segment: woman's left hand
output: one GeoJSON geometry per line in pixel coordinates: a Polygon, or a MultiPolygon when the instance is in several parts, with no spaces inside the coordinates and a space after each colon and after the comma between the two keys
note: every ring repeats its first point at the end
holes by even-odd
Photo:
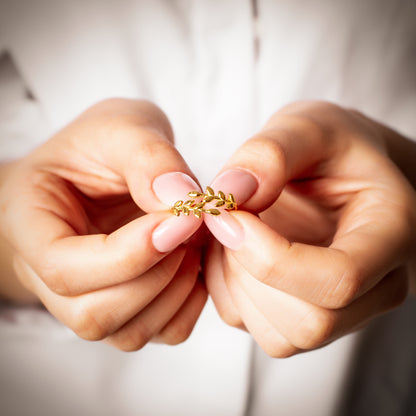
{"type": "Polygon", "coordinates": [[[214,189],[235,194],[242,210],[206,218],[208,227],[222,244],[213,240],[207,255],[205,271],[207,287],[223,320],[233,326],[247,329],[270,356],[284,357],[322,346],[364,325],[372,318],[400,304],[408,294],[408,278],[406,269],[415,251],[416,223],[416,199],[414,190],[386,152],[386,141],[395,133],[356,112],[321,102],[295,103],[276,113],[260,133],[242,145],[213,183],[214,189]]]}

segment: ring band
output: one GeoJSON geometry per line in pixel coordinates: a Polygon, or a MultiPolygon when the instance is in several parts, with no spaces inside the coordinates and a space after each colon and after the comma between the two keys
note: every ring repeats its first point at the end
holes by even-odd
{"type": "Polygon", "coordinates": [[[201,218],[203,213],[209,214],[215,216],[220,215],[222,211],[217,208],[222,208],[226,210],[237,210],[237,205],[233,195],[229,193],[227,198],[225,193],[219,190],[216,196],[213,189],[208,186],[204,194],[198,191],[192,191],[188,193],[189,200],[185,201],[179,200],[172,206],[170,210],[174,215],[178,216],[182,213],[187,216],[192,212],[197,218],[201,218]],[[206,204],[210,203],[215,203],[214,208],[205,208],[206,204]]]}

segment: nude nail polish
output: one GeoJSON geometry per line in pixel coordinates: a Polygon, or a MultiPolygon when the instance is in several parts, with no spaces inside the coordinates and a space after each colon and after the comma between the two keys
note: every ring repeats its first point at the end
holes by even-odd
{"type": "Polygon", "coordinates": [[[187,195],[190,191],[196,190],[200,191],[199,185],[187,174],[180,172],[170,172],[161,175],[155,178],[152,185],[154,192],[161,202],[171,207],[176,201],[190,199],[187,195]]]}
{"type": "Polygon", "coordinates": [[[256,191],[258,187],[257,179],[249,172],[241,169],[229,169],[220,174],[213,182],[210,186],[217,192],[220,190],[227,194],[232,193],[238,205],[242,204],[248,200],[256,191]]]}
{"type": "MultiPolygon", "coordinates": [[[[220,174],[213,182],[211,186],[215,192],[222,191],[227,195],[232,193],[236,201],[237,206],[247,201],[256,191],[258,187],[258,183],[255,177],[250,173],[242,169],[229,169],[220,174]]],[[[233,250],[238,250],[242,245],[244,238],[244,232],[243,228],[233,216],[225,210],[221,210],[221,214],[216,216],[204,215],[204,221],[211,233],[225,246],[233,250]]]]}
{"type": "Polygon", "coordinates": [[[153,231],[152,238],[152,242],[157,251],[164,253],[171,251],[190,238],[198,229],[202,224],[202,220],[192,216],[180,216],[178,217],[173,215],[165,220],[153,231]]]}
{"type": "MultiPolygon", "coordinates": [[[[152,242],[155,248],[160,252],[169,252],[190,238],[201,225],[202,221],[192,215],[188,216],[183,215],[177,216],[172,215],[156,227],[152,235],[152,242]]],[[[154,193],[159,199],[163,203],[170,207],[178,200],[185,200],[189,199],[188,192],[197,190],[200,191],[198,184],[189,176],[181,172],[169,172],[156,177],[152,185],[154,193]]]]}
{"type": "Polygon", "coordinates": [[[243,242],[244,238],[244,231],[242,226],[238,222],[232,215],[225,211],[222,211],[220,215],[214,216],[208,214],[204,214],[204,219],[205,223],[210,231],[217,239],[220,243],[229,248],[233,250],[238,250],[241,246],[243,242]]]}

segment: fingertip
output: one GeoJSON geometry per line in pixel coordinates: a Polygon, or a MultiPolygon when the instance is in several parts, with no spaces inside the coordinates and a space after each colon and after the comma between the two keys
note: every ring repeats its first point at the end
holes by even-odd
{"type": "Polygon", "coordinates": [[[238,149],[227,163],[224,169],[214,180],[212,187],[234,195],[238,204],[248,211],[259,212],[267,208],[276,200],[287,180],[287,175],[285,165],[285,156],[283,151],[277,142],[271,138],[264,137],[258,135],[248,140],[238,149]]]}
{"type": "Polygon", "coordinates": [[[231,194],[233,195],[238,206],[243,204],[251,198],[256,192],[259,185],[259,181],[253,173],[243,168],[232,168],[224,171],[217,176],[212,183],[211,186],[216,192],[221,191],[227,194],[231,194]]]}
{"type": "Polygon", "coordinates": [[[214,216],[208,214],[204,214],[204,220],[207,227],[217,240],[226,247],[232,250],[239,250],[243,244],[244,238],[244,232],[243,228],[235,218],[228,212],[225,211],[220,214],[222,215],[214,216]]]}
{"type": "Polygon", "coordinates": [[[202,224],[201,220],[193,216],[176,216],[172,215],[159,224],[154,230],[152,234],[152,241],[153,245],[158,252],[163,253],[170,252],[187,240],[195,233],[202,224]]]}
{"type": "Polygon", "coordinates": [[[159,200],[164,204],[171,207],[176,201],[189,199],[188,193],[192,191],[200,191],[201,189],[194,179],[188,175],[182,172],[167,172],[158,176],[153,180],[152,187],[154,193],[159,200]]]}

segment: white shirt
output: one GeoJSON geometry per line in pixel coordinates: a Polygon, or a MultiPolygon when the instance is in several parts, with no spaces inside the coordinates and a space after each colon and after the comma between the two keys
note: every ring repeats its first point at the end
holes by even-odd
{"type": "MultiPolygon", "coordinates": [[[[178,147],[202,184],[207,184],[237,147],[258,129],[281,106],[298,99],[323,99],[354,107],[415,138],[416,134],[415,59],[412,42],[416,35],[414,2],[381,0],[335,2],[328,0],[257,1],[258,20],[250,1],[216,0],[97,1],[11,0],[0,3],[0,46],[9,53],[15,67],[3,60],[0,69],[0,152],[3,159],[22,155],[96,101],[112,96],[119,96],[149,99],[161,107],[172,122],[178,147]],[[35,99],[27,99],[27,89],[35,99]]],[[[341,392],[356,336],[345,337],[325,348],[284,360],[267,358],[244,332],[227,327],[220,320],[209,302],[190,339],[180,346],[149,345],[137,353],[125,354],[101,344],[82,341],[43,311],[3,307],[0,314],[0,404],[9,414],[189,415],[332,415],[341,392]]]]}

